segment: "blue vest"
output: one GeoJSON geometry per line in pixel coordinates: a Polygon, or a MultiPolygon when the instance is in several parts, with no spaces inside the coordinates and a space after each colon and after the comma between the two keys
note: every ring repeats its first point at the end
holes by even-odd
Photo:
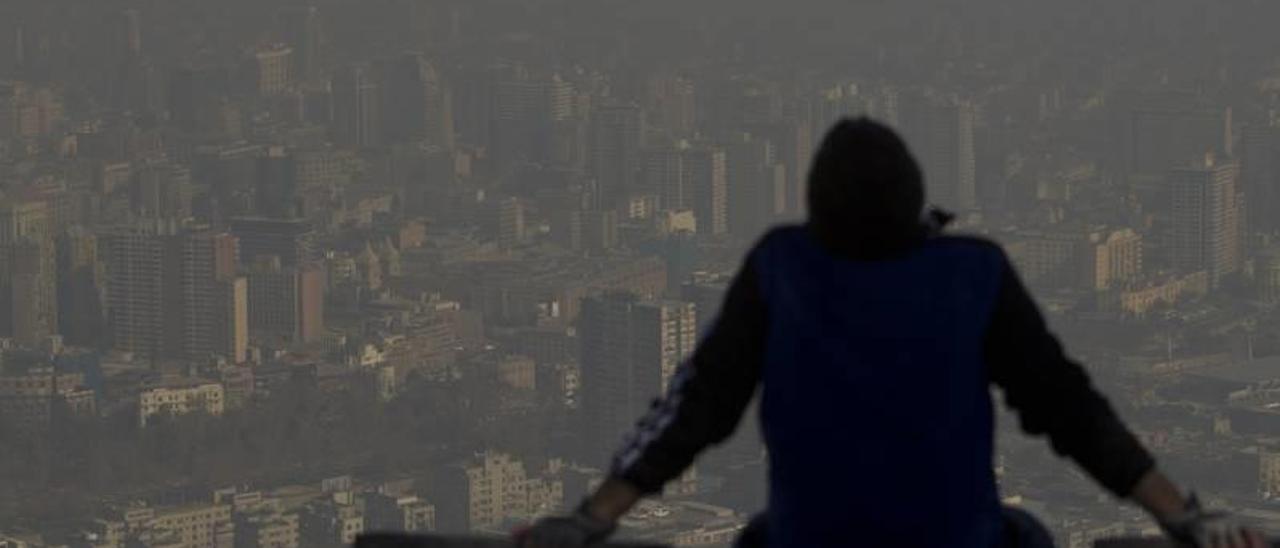
{"type": "Polygon", "coordinates": [[[993,412],[983,355],[984,337],[999,287],[1003,257],[997,247],[978,240],[945,236],[933,238],[901,257],[880,261],[856,261],[837,256],[821,248],[802,227],[778,229],[761,244],[752,260],[770,319],[760,419],[770,458],[769,546],[830,547],[834,546],[984,548],[995,546],[1000,534],[1000,509],[993,471],[993,412]]]}

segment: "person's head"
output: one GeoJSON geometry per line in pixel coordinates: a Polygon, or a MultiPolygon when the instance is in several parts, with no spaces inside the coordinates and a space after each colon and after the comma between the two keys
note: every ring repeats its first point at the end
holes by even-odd
{"type": "Polygon", "coordinates": [[[836,249],[855,249],[872,253],[887,252],[916,240],[922,231],[921,219],[925,196],[922,171],[903,141],[890,127],[864,117],[855,119],[842,119],[827,133],[814,158],[808,178],[809,225],[823,244],[836,249]]]}

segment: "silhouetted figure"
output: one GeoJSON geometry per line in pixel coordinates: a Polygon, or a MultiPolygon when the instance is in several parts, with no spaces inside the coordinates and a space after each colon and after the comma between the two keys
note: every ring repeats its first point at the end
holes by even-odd
{"type": "Polygon", "coordinates": [[[1156,469],[1155,461],[1117,417],[1081,367],[1064,354],[1000,246],[982,239],[941,234],[949,215],[926,209],[922,173],[902,140],[887,127],[866,119],[840,121],[828,134],[814,160],[808,181],[809,222],[772,230],[752,250],[730,288],[714,327],[616,456],[610,479],[570,516],[542,520],[523,536],[525,546],[544,548],[579,547],[609,536],[617,519],[642,496],[654,493],[685,469],[702,449],[729,438],[758,388],[761,393],[760,421],[769,457],[769,509],[742,534],[741,546],[997,547],[1053,545],[1045,529],[1027,513],[1001,508],[993,472],[993,407],[989,386],[999,387],[1027,433],[1047,436],[1056,452],[1071,458],[1112,494],[1139,502],[1175,537],[1197,546],[1262,546],[1256,535],[1203,512],[1156,469]],[[1226,532],[1222,543],[1210,543],[1210,535],[1226,532]]]}

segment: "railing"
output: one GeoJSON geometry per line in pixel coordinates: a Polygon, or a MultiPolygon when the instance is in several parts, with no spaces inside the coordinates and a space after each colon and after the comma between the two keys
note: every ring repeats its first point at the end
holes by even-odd
{"type": "Polygon", "coordinates": [[[1120,538],[1118,539],[1109,539],[1096,541],[1093,548],[1172,548],[1177,546],[1164,538],[1120,538]]]}
{"type": "MultiPolygon", "coordinates": [[[[440,535],[416,535],[400,533],[371,533],[359,536],[355,544],[355,548],[514,548],[514,544],[510,541],[505,539],[480,538],[440,535]]],[[[664,545],[654,544],[615,542],[596,546],[596,548],[670,548],[664,545]]]]}
{"type": "MultiPolygon", "coordinates": [[[[478,538],[442,535],[417,535],[401,533],[372,533],[359,536],[354,548],[514,548],[514,544],[507,539],[478,538]]],[[[1127,537],[1095,541],[1094,548],[1178,548],[1175,544],[1161,537],[1127,537]]],[[[670,548],[664,545],[641,543],[616,542],[598,546],[594,548],[670,548]]],[[[1270,545],[1275,548],[1280,548],[1280,541],[1273,540],[1270,545]]]]}
{"type": "MultiPolygon", "coordinates": [[[[1134,537],[1130,538],[1120,538],[1095,541],[1094,548],[1176,548],[1179,546],[1166,539],[1157,537],[1151,538],[1145,538],[1134,537]]],[[[1280,548],[1280,542],[1273,540],[1269,544],[1274,548],[1280,548]]]]}

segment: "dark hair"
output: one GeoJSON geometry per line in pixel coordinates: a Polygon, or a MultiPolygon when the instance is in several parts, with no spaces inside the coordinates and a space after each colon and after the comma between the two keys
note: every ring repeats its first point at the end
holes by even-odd
{"type": "Polygon", "coordinates": [[[882,254],[908,246],[921,237],[923,230],[921,219],[925,198],[922,172],[905,143],[893,130],[881,123],[863,117],[855,119],[843,119],[828,131],[815,156],[808,177],[809,226],[825,246],[840,250],[855,250],[861,253],[882,254]]]}

